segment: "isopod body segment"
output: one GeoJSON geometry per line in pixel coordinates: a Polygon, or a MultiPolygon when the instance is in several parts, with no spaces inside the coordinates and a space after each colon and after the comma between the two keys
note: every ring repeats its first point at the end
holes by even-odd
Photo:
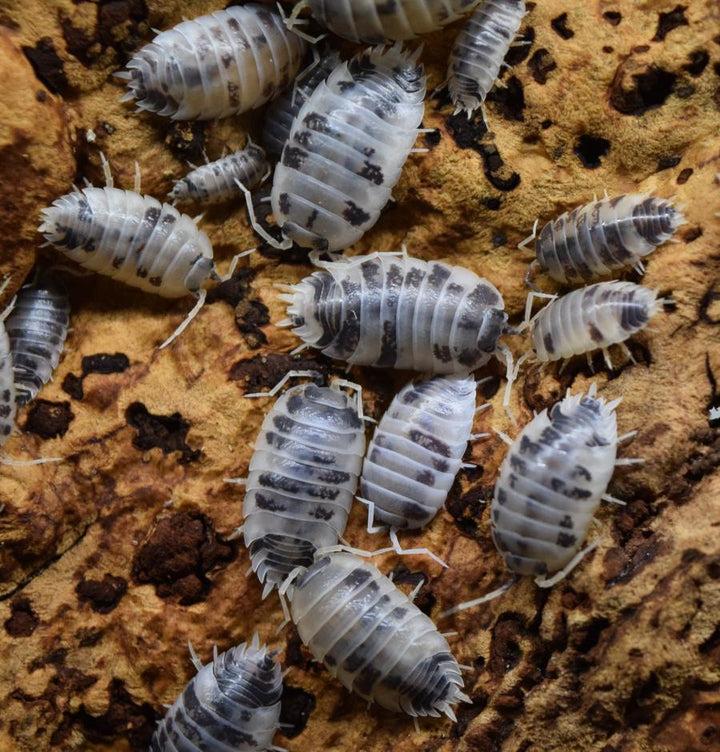
{"type": "Polygon", "coordinates": [[[320,387],[311,384],[296,386],[286,391],[275,403],[263,422],[250,463],[243,506],[243,534],[245,544],[249,551],[253,569],[265,587],[264,596],[280,584],[292,570],[299,566],[310,566],[317,549],[337,544],[345,529],[365,451],[365,434],[356,399],[333,387],[320,387]]]}
{"type": "Polygon", "coordinates": [[[171,201],[183,202],[192,201],[203,204],[211,204],[223,202],[243,195],[237,184],[237,180],[246,188],[251,190],[258,186],[269,170],[269,166],[262,148],[251,142],[243,149],[232,153],[219,159],[194,168],[183,178],[177,181],[168,196],[171,201]]]}
{"type": "Polygon", "coordinates": [[[62,284],[46,273],[40,275],[36,282],[21,288],[12,311],[4,324],[9,337],[14,376],[17,404],[23,405],[35,398],[39,390],[50,380],[62,353],[69,326],[70,305],[67,294],[62,284]]]}
{"type": "Polygon", "coordinates": [[[594,385],[587,394],[570,395],[537,415],[522,431],[512,444],[501,467],[491,506],[491,527],[493,540],[510,570],[519,575],[532,575],[541,579],[560,571],[572,561],[585,539],[595,512],[605,493],[615,467],[618,442],[615,408],[620,400],[609,403],[597,396],[594,385]]]}
{"type": "Polygon", "coordinates": [[[535,316],[531,324],[531,337],[534,351],[538,360],[544,362],[567,358],[601,348],[605,351],[610,345],[622,343],[644,327],[661,306],[654,290],[633,283],[620,281],[597,283],[571,292],[550,302],[535,316]]]}
{"type": "Polygon", "coordinates": [[[444,504],[459,469],[471,435],[474,415],[476,382],[472,377],[448,375],[408,383],[395,397],[376,429],[363,464],[359,493],[363,500],[371,504],[374,523],[398,529],[418,529],[428,524],[444,504]]]}
{"type": "Polygon", "coordinates": [[[244,643],[214,657],[213,661],[204,666],[198,661],[198,672],[169,709],[153,735],[150,745],[150,752],[226,752],[262,752],[275,749],[272,740],[280,722],[282,675],[280,666],[265,647],[260,647],[256,636],[251,644],[244,643]]]}
{"type": "Polygon", "coordinates": [[[129,90],[123,100],[137,100],[137,108],[180,120],[220,118],[257,108],[275,96],[293,80],[299,69],[306,49],[305,41],[285,27],[279,14],[268,7],[253,2],[240,6],[235,6],[180,23],[171,29],[159,33],[151,42],[136,53],[127,65],[127,71],[115,75],[127,81],[129,90]]]}
{"type": "Polygon", "coordinates": [[[447,76],[449,90],[452,101],[456,108],[455,112],[467,112],[469,116],[482,105],[498,77],[502,64],[526,12],[524,0],[483,0],[467,22],[455,41],[449,60],[447,76]]]}
{"type": "Polygon", "coordinates": [[[439,262],[428,262],[402,254],[377,253],[330,263],[320,263],[322,269],[305,278],[280,297],[288,303],[288,319],[280,324],[294,326],[294,332],[309,346],[318,348],[329,357],[357,365],[406,369],[435,374],[467,373],[487,363],[498,350],[498,340],[508,326],[502,296],[492,284],[469,270],[439,262]]]}
{"type": "Polygon", "coordinates": [[[13,366],[10,348],[10,341],[5,326],[4,321],[0,320],[0,447],[6,442],[14,428],[17,409],[13,366]]]}
{"type": "Polygon", "coordinates": [[[390,48],[372,48],[337,66],[325,81],[321,82],[305,102],[294,121],[280,161],[275,168],[271,198],[273,214],[283,234],[286,248],[292,240],[303,247],[334,251],[348,248],[376,223],[400,176],[403,166],[413,147],[423,115],[426,77],[422,67],[416,61],[417,53],[410,54],[397,45],[390,48]]]}
{"type": "Polygon", "coordinates": [[[659,246],[669,240],[684,220],[682,213],[668,200],[643,194],[628,194],[610,198],[600,199],[578,207],[545,224],[536,239],[535,246],[537,258],[530,267],[528,280],[540,269],[557,281],[567,285],[606,276],[626,267],[636,267],[642,271],[642,260],[659,246]]]}
{"type": "Polygon", "coordinates": [[[405,594],[371,564],[347,553],[337,552],[321,556],[295,580],[288,592],[291,615],[302,641],[310,650],[347,689],[390,710],[416,716],[439,716],[444,713],[454,720],[452,705],[460,701],[467,701],[459,666],[453,657],[447,642],[429,618],[414,605],[405,594]]]}

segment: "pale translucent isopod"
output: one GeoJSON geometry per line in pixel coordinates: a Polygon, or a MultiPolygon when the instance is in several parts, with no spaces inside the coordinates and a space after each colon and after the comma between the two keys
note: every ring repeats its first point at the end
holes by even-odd
{"type": "Polygon", "coordinates": [[[198,673],[186,686],[182,693],[168,710],[153,736],[149,748],[150,752],[259,752],[281,749],[272,745],[273,737],[280,724],[282,684],[282,672],[272,653],[260,646],[256,635],[251,644],[244,643],[220,654],[215,653],[213,662],[204,665],[193,655],[198,673]]]}
{"type": "Polygon", "coordinates": [[[122,98],[126,101],[136,99],[138,108],[180,120],[222,118],[259,107],[285,88],[296,76],[306,49],[305,42],[285,27],[279,14],[266,6],[251,3],[241,6],[235,6],[183,22],[169,30],[161,32],[151,42],[136,53],[127,65],[127,71],[116,75],[128,81],[129,92],[122,98]]]}
{"type": "Polygon", "coordinates": [[[12,357],[10,351],[10,341],[6,331],[4,322],[0,320],[0,447],[6,442],[14,429],[17,407],[12,357]]]}

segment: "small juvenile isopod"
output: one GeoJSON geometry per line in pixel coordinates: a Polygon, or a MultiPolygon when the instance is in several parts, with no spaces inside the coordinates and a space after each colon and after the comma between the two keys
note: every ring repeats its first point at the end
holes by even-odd
{"type": "MultiPolygon", "coordinates": [[[[462,463],[469,439],[481,437],[471,434],[475,411],[476,382],[473,377],[449,375],[408,383],[395,397],[376,429],[365,458],[360,481],[359,499],[368,506],[368,529],[371,533],[389,526],[391,539],[397,551],[401,551],[397,537],[397,529],[417,529],[427,526],[443,505],[462,463]]],[[[424,549],[409,549],[403,553],[431,553],[424,549]]]]}
{"type": "Polygon", "coordinates": [[[239,180],[249,191],[259,185],[270,170],[263,148],[249,141],[245,148],[214,161],[200,166],[190,165],[194,168],[183,178],[177,181],[168,196],[172,201],[181,203],[191,201],[210,204],[223,202],[242,194],[237,184],[239,180]]]}
{"type": "MultiPolygon", "coordinates": [[[[246,490],[243,506],[243,538],[250,555],[253,570],[264,585],[264,598],[296,567],[311,565],[316,549],[335,545],[344,532],[357,485],[365,449],[365,433],[357,394],[351,398],[336,387],[348,382],[336,381],[332,387],[319,387],[313,384],[293,386],[278,398],[262,424],[251,460],[247,479],[236,481],[244,483],[246,490]]],[[[274,388],[273,393],[291,377],[314,375],[310,372],[291,372],[274,388]]]]}
{"type": "MultiPolygon", "coordinates": [[[[192,294],[199,300],[173,334],[160,347],[165,347],[177,337],[197,314],[204,303],[207,291],[202,287],[209,279],[220,280],[213,261],[213,248],[206,234],[198,228],[195,221],[172,206],[140,193],[139,171],[136,164],[135,191],[115,188],[107,161],[102,157],[107,185],[103,188],[88,186],[63,195],[42,211],[42,221],[39,230],[50,244],[83,267],[145,291],[169,298],[177,298],[192,294]]],[[[237,256],[231,264],[229,276],[234,268],[237,256]]]]}
{"type": "Polygon", "coordinates": [[[505,57],[518,30],[526,12],[524,0],[483,0],[456,39],[449,60],[447,76],[450,95],[455,108],[455,114],[465,111],[469,117],[482,105],[497,79],[505,57]]]}
{"type": "Polygon", "coordinates": [[[330,263],[318,262],[321,269],[292,286],[279,298],[288,303],[288,318],[278,326],[291,326],[306,346],[319,348],[326,356],[353,364],[413,370],[424,373],[466,374],[484,365],[495,355],[506,362],[508,374],[512,374],[512,357],[507,347],[498,341],[502,334],[510,330],[502,296],[490,282],[461,267],[438,262],[427,262],[404,254],[377,253],[366,256],[357,256],[330,263]]]}
{"type": "Polygon", "coordinates": [[[294,121],[280,161],[275,168],[271,197],[272,212],[284,238],[280,243],[256,222],[249,191],[245,192],[248,211],[256,231],[272,246],[282,249],[291,247],[293,241],[303,247],[333,251],[347,248],[376,223],[400,177],[403,166],[413,147],[423,115],[426,77],[422,66],[416,63],[419,51],[410,54],[398,44],[390,48],[372,48],[337,66],[327,79],[320,83],[304,104],[294,121]]]}
{"type": "Polygon", "coordinates": [[[305,73],[301,73],[296,79],[293,87],[269,104],[265,116],[264,130],[262,136],[263,143],[267,151],[274,156],[280,156],[289,136],[294,121],[301,108],[320,83],[328,77],[340,62],[340,56],[338,52],[330,50],[326,53],[305,73]]]}
{"type": "Polygon", "coordinates": [[[576,208],[547,223],[537,236],[537,221],[532,234],[518,246],[523,247],[534,239],[537,258],[530,266],[526,280],[530,286],[534,276],[541,270],[560,283],[570,284],[605,276],[625,267],[634,267],[640,272],[644,271],[642,259],[671,238],[677,228],[685,222],[682,212],[667,200],[643,194],[628,194],[594,201],[576,208]]]}
{"type": "Polygon", "coordinates": [[[285,88],[297,75],[306,47],[305,42],[285,27],[279,14],[265,6],[250,3],[242,6],[235,6],[182,22],[170,30],[161,32],[147,45],[137,52],[127,65],[128,70],[115,75],[127,81],[129,90],[122,99],[126,101],[137,100],[137,108],[177,120],[210,119],[225,117],[259,107],[285,88]]]}
{"type": "Polygon", "coordinates": [[[286,23],[292,29],[299,23],[298,16],[307,7],[316,21],[336,34],[351,41],[379,44],[386,40],[398,41],[412,39],[419,35],[433,32],[461,18],[473,9],[480,0],[332,0],[300,0],[286,23]]]}
{"type": "MultiPolygon", "coordinates": [[[[539,586],[550,587],[566,576],[597,543],[579,550],[586,537],[596,510],[602,500],[624,504],[606,493],[615,466],[635,464],[643,460],[616,457],[619,444],[634,436],[634,431],[618,438],[615,409],[622,398],[607,402],[597,395],[597,387],[593,382],[587,394],[570,395],[535,416],[511,444],[496,481],[491,508],[491,530],[494,543],[511,571],[516,575],[532,575],[539,586]]],[[[457,605],[441,615],[445,616],[482,603],[507,589],[508,584],[494,593],[457,605]]]]}
{"type": "Polygon", "coordinates": [[[17,404],[23,405],[34,399],[41,387],[51,379],[62,352],[69,325],[70,303],[64,287],[46,273],[40,275],[36,282],[22,288],[18,295],[13,309],[5,325],[10,340],[17,404]]]}
{"type": "Polygon", "coordinates": [[[282,684],[282,671],[272,652],[261,646],[256,633],[251,644],[244,643],[218,655],[215,649],[213,662],[204,665],[193,652],[193,662],[198,672],[190,681],[159,723],[150,743],[150,752],[246,752],[285,751],[271,743],[280,723],[282,684]]]}
{"type": "MultiPolygon", "coordinates": [[[[591,351],[601,348],[608,368],[613,368],[608,349],[612,344],[620,344],[628,358],[634,361],[632,354],[624,341],[643,328],[661,307],[664,301],[657,298],[655,291],[630,282],[618,281],[597,283],[571,292],[553,300],[536,314],[530,324],[531,337],[535,357],[541,362],[549,362],[586,353],[589,361],[591,351]]],[[[528,304],[537,293],[531,293],[528,304]]]]}
{"type": "Polygon", "coordinates": [[[464,685],[459,665],[452,655],[446,639],[438,631],[433,622],[414,605],[410,599],[372,565],[345,552],[333,552],[320,557],[293,582],[291,577],[280,589],[288,591],[292,619],[303,642],[310,650],[346,688],[387,709],[417,717],[446,715],[455,721],[452,704],[470,701],[462,691],[464,685]]]}

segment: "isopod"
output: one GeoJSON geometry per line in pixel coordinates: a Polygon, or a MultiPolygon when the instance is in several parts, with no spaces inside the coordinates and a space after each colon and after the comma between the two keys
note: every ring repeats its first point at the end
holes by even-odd
{"type": "Polygon", "coordinates": [[[443,713],[455,721],[452,704],[470,701],[462,691],[464,685],[460,669],[445,638],[440,634],[431,620],[401,591],[373,565],[345,552],[332,552],[320,557],[292,582],[292,575],[280,590],[288,589],[291,615],[302,641],[343,685],[363,698],[390,710],[416,716],[439,716],[443,713]]]}
{"type": "Polygon", "coordinates": [[[506,55],[526,13],[524,0],[484,0],[470,18],[456,39],[449,60],[447,76],[449,90],[456,114],[465,111],[469,118],[474,111],[481,107],[497,79],[506,55]]]}
{"type": "Polygon", "coordinates": [[[157,34],[153,41],[137,52],[127,65],[127,70],[115,75],[127,82],[129,90],[123,97],[123,101],[137,100],[137,108],[180,120],[220,118],[257,108],[275,96],[293,80],[298,71],[306,49],[305,41],[285,27],[280,15],[267,7],[254,3],[235,6],[180,23],[171,29],[157,34]]]}
{"type": "MultiPolygon", "coordinates": [[[[539,586],[550,587],[566,576],[597,545],[595,541],[580,551],[600,501],[625,503],[607,494],[606,490],[616,466],[634,464],[643,461],[635,458],[617,458],[618,445],[634,436],[635,431],[618,438],[615,410],[622,398],[608,402],[597,394],[597,386],[593,383],[586,394],[571,394],[534,417],[514,440],[501,466],[491,505],[491,529],[493,541],[509,569],[517,576],[532,575],[539,586]]],[[[471,607],[497,596],[507,589],[507,585],[494,593],[460,604],[445,612],[443,616],[471,607]]]]}
{"type": "MultiPolygon", "coordinates": [[[[664,301],[657,298],[656,292],[646,287],[623,281],[611,281],[597,283],[571,292],[553,300],[536,314],[530,325],[532,343],[535,357],[541,362],[549,362],[585,353],[602,348],[608,368],[612,369],[608,348],[614,344],[620,344],[628,358],[633,360],[633,356],[624,341],[643,328],[662,306],[664,301]]],[[[529,306],[532,298],[538,293],[530,293],[529,306]]]]}
{"type": "Polygon", "coordinates": [[[13,309],[5,324],[10,343],[17,404],[23,405],[34,399],[41,387],[49,382],[59,362],[69,327],[70,303],[64,287],[46,273],[40,275],[36,282],[22,288],[18,295],[13,309]]]}
{"type": "Polygon", "coordinates": [[[304,104],[320,83],[328,77],[340,62],[340,55],[335,51],[329,51],[321,57],[315,65],[305,73],[301,73],[296,79],[292,88],[269,104],[266,112],[262,139],[267,152],[275,156],[280,156],[285,145],[288,140],[293,123],[298,113],[304,104]]]}
{"type": "MultiPolygon", "coordinates": [[[[258,435],[249,468],[249,478],[239,481],[245,484],[242,534],[250,556],[253,570],[264,585],[264,598],[296,567],[311,565],[316,549],[335,545],[344,532],[357,485],[366,444],[358,394],[352,397],[336,388],[350,382],[336,381],[332,387],[319,387],[313,384],[293,386],[279,397],[265,418],[258,435]]],[[[274,389],[272,394],[291,377],[312,374],[291,371],[274,389]]]]}
{"type": "Polygon", "coordinates": [[[484,365],[495,355],[506,362],[508,374],[512,373],[512,357],[507,347],[498,341],[502,334],[513,329],[508,324],[502,296],[490,282],[463,268],[435,261],[429,262],[398,253],[375,253],[367,256],[358,256],[330,263],[318,262],[321,269],[292,286],[279,298],[288,303],[288,318],[278,326],[291,326],[306,346],[319,348],[325,355],[351,364],[406,369],[435,374],[466,374],[484,365]]]}
{"type": "Polygon", "coordinates": [[[412,39],[419,35],[430,33],[458,20],[471,11],[481,0],[390,0],[305,0],[300,0],[286,23],[292,29],[299,23],[298,16],[307,7],[316,21],[336,34],[351,41],[379,44],[386,40],[398,41],[412,39]]]}
{"type": "MultiPolygon", "coordinates": [[[[371,533],[389,526],[394,546],[399,549],[396,533],[397,529],[420,529],[430,523],[444,503],[457,473],[463,464],[463,457],[469,441],[480,436],[472,434],[475,405],[476,382],[473,377],[448,375],[408,383],[395,397],[376,429],[364,461],[360,480],[359,499],[369,507],[368,529],[371,533]]],[[[430,553],[422,549],[412,549],[412,553],[430,553]]]]}
{"type": "Polygon", "coordinates": [[[16,393],[12,357],[10,349],[10,341],[5,327],[4,320],[0,320],[0,447],[4,444],[10,436],[14,428],[17,409],[16,402],[16,393]]]}
{"type": "Polygon", "coordinates": [[[372,48],[337,66],[327,79],[320,83],[304,104],[294,121],[280,161],[275,168],[271,197],[272,212],[284,238],[280,243],[256,222],[249,192],[245,192],[249,215],[258,234],[276,248],[287,249],[295,242],[301,246],[326,251],[344,249],[361,238],[377,221],[399,179],[403,166],[413,147],[423,115],[426,77],[422,67],[416,63],[419,50],[410,55],[398,44],[390,48],[372,48]]]}
{"type": "Polygon", "coordinates": [[[625,267],[633,267],[640,272],[644,271],[642,259],[671,238],[678,227],[685,222],[681,211],[668,200],[642,194],[628,194],[610,198],[600,199],[578,207],[545,224],[539,235],[536,235],[537,221],[532,234],[519,247],[535,240],[536,259],[530,265],[526,279],[529,285],[540,269],[557,281],[566,284],[581,282],[608,275],[625,267]]]}
{"type": "MultiPolygon", "coordinates": [[[[220,280],[213,259],[213,248],[207,235],[198,228],[195,221],[172,206],[140,193],[140,176],[136,165],[135,191],[116,189],[107,162],[103,156],[102,161],[107,184],[104,188],[89,186],[82,189],[77,188],[55,200],[51,206],[42,210],[42,221],[39,230],[50,244],[86,269],[97,272],[139,289],[168,298],[177,298],[192,294],[199,300],[177,329],[160,347],[165,347],[181,333],[200,310],[207,294],[203,286],[209,279],[220,280]]],[[[240,254],[233,259],[228,277],[231,273],[240,254]]]]}
{"type": "Polygon", "coordinates": [[[280,724],[282,684],[282,671],[273,654],[260,644],[256,633],[251,644],[244,643],[218,655],[215,648],[213,661],[205,666],[193,652],[193,662],[198,672],[190,681],[159,723],[150,743],[150,752],[228,752],[263,752],[267,750],[283,751],[272,744],[273,737],[280,724]]]}
{"type": "Polygon", "coordinates": [[[168,196],[173,202],[181,202],[193,201],[207,204],[220,203],[242,194],[237,185],[238,180],[250,191],[259,185],[270,169],[263,149],[250,141],[244,149],[232,153],[219,159],[193,168],[185,177],[177,181],[168,196]]]}

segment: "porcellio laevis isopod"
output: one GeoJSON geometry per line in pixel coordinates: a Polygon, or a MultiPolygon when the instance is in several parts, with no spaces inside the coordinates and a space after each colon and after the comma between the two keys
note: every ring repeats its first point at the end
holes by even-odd
{"type": "Polygon", "coordinates": [[[301,0],[295,7],[287,23],[292,28],[296,23],[299,14],[307,7],[316,21],[336,34],[351,41],[378,44],[386,40],[409,40],[419,35],[433,32],[461,18],[473,9],[480,0],[390,0],[305,0],[301,0]]]}
{"type": "Polygon", "coordinates": [[[48,274],[40,274],[37,281],[22,288],[19,293],[12,311],[5,324],[10,341],[17,403],[23,405],[34,399],[41,387],[49,381],[59,362],[69,327],[70,306],[68,297],[63,285],[48,274]]]}
{"type": "Polygon", "coordinates": [[[257,187],[268,173],[269,166],[263,149],[250,141],[245,148],[203,165],[196,166],[183,178],[177,181],[168,196],[171,201],[181,203],[191,201],[208,204],[219,203],[243,195],[237,185],[238,180],[249,190],[257,187]]]}
{"type": "Polygon", "coordinates": [[[347,553],[335,552],[320,557],[293,582],[284,583],[283,589],[288,588],[291,615],[302,641],[343,685],[365,699],[390,710],[416,716],[439,716],[443,713],[455,721],[452,704],[470,701],[464,693],[460,667],[452,655],[446,639],[438,631],[433,622],[412,603],[409,598],[373,565],[347,553]]]}
{"type": "Polygon", "coordinates": [[[509,329],[502,296],[490,282],[461,267],[438,262],[427,262],[404,254],[376,253],[366,256],[352,257],[330,263],[318,262],[321,269],[287,289],[279,298],[288,303],[288,318],[277,325],[295,327],[294,332],[308,346],[319,348],[327,356],[353,364],[414,370],[423,373],[467,373],[486,364],[494,354],[505,360],[510,374],[512,358],[506,346],[497,340],[509,329]]]}
{"type": "Polygon", "coordinates": [[[422,67],[416,62],[419,51],[410,54],[398,44],[390,48],[372,48],[337,66],[327,79],[319,84],[298,113],[274,175],[271,196],[272,211],[284,238],[280,243],[255,222],[250,195],[246,192],[248,210],[257,233],[276,248],[287,249],[295,242],[304,247],[333,251],[347,248],[376,223],[400,176],[403,166],[413,147],[423,115],[426,77],[422,67]]]}
{"type": "Polygon", "coordinates": [[[449,91],[456,113],[466,111],[469,116],[482,105],[497,79],[505,57],[526,13],[524,0],[484,0],[470,18],[456,40],[450,56],[447,75],[449,91]]]}
{"type": "Polygon", "coordinates": [[[608,348],[614,344],[620,344],[628,358],[634,358],[624,341],[643,328],[662,306],[663,301],[658,299],[654,290],[630,282],[611,281],[597,283],[571,292],[553,300],[536,314],[530,325],[534,354],[538,361],[545,362],[568,358],[602,348],[608,367],[612,369],[608,348]]]}
{"type": "Polygon", "coordinates": [[[246,487],[243,509],[243,538],[250,555],[252,566],[264,588],[264,598],[296,567],[311,565],[316,549],[336,545],[344,532],[356,488],[366,446],[363,422],[359,415],[358,404],[359,394],[351,397],[337,388],[311,384],[292,387],[279,397],[265,418],[258,435],[249,468],[248,478],[243,481],[246,487]]]}
{"type": "Polygon", "coordinates": [[[5,328],[4,320],[0,320],[0,447],[6,442],[14,428],[17,409],[16,404],[16,394],[12,358],[10,350],[10,341],[5,328]]]}
{"type": "Polygon", "coordinates": [[[266,113],[262,141],[268,153],[279,157],[289,137],[292,126],[298,113],[304,104],[320,83],[328,77],[340,62],[340,56],[338,52],[332,50],[323,54],[319,61],[306,73],[301,73],[296,79],[292,88],[269,104],[266,113]]]}
{"type": "Polygon", "coordinates": [[[83,267],[145,291],[169,298],[178,298],[191,294],[198,298],[198,302],[173,334],[160,347],[165,347],[184,330],[203,305],[206,295],[205,285],[209,279],[220,280],[213,261],[213,248],[207,235],[198,228],[195,221],[172,206],[140,193],[140,179],[137,171],[134,191],[115,189],[108,163],[102,158],[107,184],[104,188],[89,186],[63,195],[42,211],[42,221],[39,230],[50,244],[83,267]]]}
{"type": "Polygon", "coordinates": [[[536,237],[537,222],[532,235],[520,244],[520,248],[535,239],[536,260],[531,263],[526,280],[529,284],[540,269],[560,283],[575,283],[605,276],[625,267],[634,267],[639,271],[644,271],[642,259],[671,238],[677,228],[685,222],[682,212],[668,200],[642,194],[628,194],[610,198],[599,199],[576,208],[547,223],[536,237]]]}
{"type": "Polygon", "coordinates": [[[471,438],[475,407],[476,382],[472,377],[449,375],[410,382],[397,393],[376,429],[364,462],[360,482],[359,499],[369,507],[368,528],[372,533],[376,523],[390,528],[394,546],[397,540],[393,533],[398,529],[418,529],[428,525],[442,506],[461,466],[468,442],[471,438]]]}
{"type": "Polygon", "coordinates": [[[241,6],[235,6],[180,23],[171,29],[159,33],[151,42],[136,53],[126,66],[128,70],[115,75],[127,81],[129,90],[122,99],[126,101],[137,100],[137,108],[177,120],[210,119],[225,117],[259,107],[287,86],[297,74],[306,49],[305,41],[285,27],[279,14],[265,6],[251,3],[241,6]]]}
{"type": "Polygon", "coordinates": [[[263,752],[267,750],[283,751],[271,743],[280,723],[282,684],[282,671],[272,653],[260,645],[256,634],[251,644],[243,643],[219,655],[214,651],[214,661],[205,665],[193,654],[193,661],[198,671],[159,723],[150,743],[150,752],[229,752],[263,752]]]}

